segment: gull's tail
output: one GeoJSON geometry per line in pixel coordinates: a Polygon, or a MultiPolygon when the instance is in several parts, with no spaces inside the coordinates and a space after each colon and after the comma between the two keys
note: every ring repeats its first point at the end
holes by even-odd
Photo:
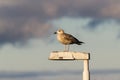
{"type": "Polygon", "coordinates": [[[80,41],[75,44],[81,45],[86,43],[83,43],[85,42],[80,41]]]}

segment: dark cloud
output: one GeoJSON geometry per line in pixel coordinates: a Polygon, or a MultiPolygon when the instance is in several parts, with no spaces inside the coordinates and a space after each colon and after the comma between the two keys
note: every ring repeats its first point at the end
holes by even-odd
{"type": "Polygon", "coordinates": [[[48,21],[65,16],[74,17],[90,17],[94,19],[96,19],[90,23],[89,24],[93,29],[97,24],[101,23],[104,18],[112,18],[119,19],[120,17],[120,1],[118,0],[8,0],[0,0],[0,39],[0,43],[4,43],[8,42],[13,43],[17,41],[25,41],[31,38],[39,38],[48,37],[46,36],[50,35],[50,31],[54,29],[55,27],[48,23],[48,21]]]}
{"type": "Polygon", "coordinates": [[[106,17],[117,18],[119,17],[120,19],[119,13],[120,15],[120,1],[116,0],[112,1],[114,0],[88,0],[90,1],[86,0],[65,0],[67,1],[61,0],[33,0],[35,1],[31,0],[22,0],[18,2],[20,3],[17,3],[17,0],[15,4],[14,1],[15,0],[12,0],[13,4],[9,6],[4,6],[0,7],[1,14],[0,15],[3,14],[2,16],[17,17],[15,16],[20,17],[28,17],[35,16],[39,17],[43,19],[48,19],[60,17],[65,16],[79,16],[92,17],[96,18],[97,17],[102,18],[106,17]]]}
{"type": "Polygon", "coordinates": [[[31,38],[42,38],[42,39],[50,35],[50,31],[53,30],[54,27],[51,25],[47,23],[42,22],[36,18],[32,18],[27,20],[20,19],[22,20],[16,20],[18,19],[12,20],[12,21],[8,19],[9,20],[4,20],[3,23],[0,24],[1,28],[0,26],[0,43],[4,43],[8,42],[13,43],[20,41],[18,42],[23,42],[31,38]]]}
{"type": "MultiPolygon", "coordinates": [[[[69,77],[68,76],[70,77],[71,75],[71,77],[76,76],[74,77],[78,76],[82,76],[82,71],[80,70],[68,70],[70,71],[66,70],[59,70],[57,71],[40,71],[42,72],[38,71],[35,71],[31,72],[33,71],[29,72],[30,71],[26,72],[28,71],[24,72],[20,71],[22,72],[15,71],[17,72],[11,71],[13,72],[9,71],[4,71],[0,72],[0,79],[4,79],[2,78],[7,79],[5,78],[9,79],[7,78],[11,79],[22,78],[20,79],[25,78],[33,78],[31,77],[35,78],[33,77],[39,77],[41,80],[41,76],[43,78],[47,78],[57,76],[54,78],[56,79],[56,77],[57,77],[60,76],[58,77],[63,76],[61,77],[65,76],[69,77]]],[[[116,75],[117,73],[119,75],[120,74],[120,70],[119,69],[111,70],[107,69],[109,70],[91,70],[91,74],[92,76],[95,75],[100,75],[101,78],[101,75],[105,76],[102,74],[107,74],[107,77],[114,74],[116,75]]]]}
{"type": "Polygon", "coordinates": [[[100,24],[104,23],[105,20],[101,19],[94,19],[92,20],[88,23],[87,28],[89,28],[89,29],[93,30],[100,24]]]}

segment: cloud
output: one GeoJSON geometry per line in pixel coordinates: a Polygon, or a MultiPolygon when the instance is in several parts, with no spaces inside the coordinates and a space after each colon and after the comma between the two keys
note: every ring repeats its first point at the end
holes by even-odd
{"type": "Polygon", "coordinates": [[[50,35],[50,31],[52,30],[53,26],[47,23],[44,23],[35,18],[34,19],[32,18],[24,22],[24,20],[22,21],[23,20],[18,20],[14,21],[13,19],[13,21],[7,20],[1,21],[0,28],[0,38],[1,36],[0,41],[1,44],[6,42],[15,43],[17,41],[21,41],[19,42],[24,41],[25,41],[31,38],[42,38],[42,39],[50,35]]]}
{"type": "Polygon", "coordinates": [[[92,19],[94,20],[90,20],[87,25],[86,27],[91,30],[95,30],[99,25],[104,23],[105,20],[101,19],[92,19]]]}
{"type": "MultiPolygon", "coordinates": [[[[23,79],[21,80],[29,79],[36,80],[41,79],[48,80],[48,79],[52,80],[50,79],[54,80],[63,78],[71,80],[74,79],[79,80],[82,76],[82,71],[80,70],[68,70],[70,71],[64,70],[60,70],[56,71],[30,71],[32,72],[26,71],[22,72],[16,71],[17,72],[11,71],[4,71],[0,72],[0,79],[10,80],[12,79],[16,80],[23,79]]],[[[112,80],[112,79],[116,80],[120,80],[119,79],[120,70],[118,69],[119,70],[115,69],[117,70],[92,70],[91,73],[91,78],[94,79],[100,80],[101,78],[102,75],[102,78],[112,80]],[[107,76],[104,76],[105,73],[107,76]]]]}
{"type": "Polygon", "coordinates": [[[114,1],[110,1],[110,3],[105,7],[101,9],[101,14],[105,17],[110,17],[119,19],[120,17],[120,1],[116,0],[114,1]]]}
{"type": "Polygon", "coordinates": [[[0,6],[0,10],[2,13],[0,15],[5,17],[5,16],[9,17],[8,16],[14,17],[18,16],[16,17],[27,17],[36,16],[44,20],[66,16],[78,16],[91,17],[98,18],[98,17],[100,18],[109,17],[113,18],[120,17],[119,14],[120,14],[120,10],[119,5],[120,5],[120,1],[116,0],[112,1],[113,0],[88,0],[90,1],[86,0],[65,0],[67,1],[62,0],[58,1],[60,0],[33,0],[35,1],[29,0],[20,0],[22,1],[16,0],[18,1],[14,0],[9,0],[11,1],[3,0],[5,1],[0,1],[1,4],[5,3],[3,4],[5,5],[0,6]],[[1,15],[2,14],[4,15],[1,15]]]}
{"type": "MultiPolygon", "coordinates": [[[[37,0],[35,1],[39,3],[37,7],[36,5],[35,7],[37,10],[39,6],[39,11],[41,11],[48,17],[55,18],[65,16],[70,16],[70,17],[74,16],[72,17],[77,16],[89,17],[100,18],[105,18],[103,17],[113,18],[120,17],[119,14],[120,14],[119,10],[120,11],[119,9],[120,1],[116,0],[112,1],[113,0],[88,0],[90,1],[86,0],[65,0],[67,1],[62,0],[58,1],[60,0],[50,0],[52,1],[47,0],[43,0],[39,1],[37,0]]],[[[34,5],[32,0],[31,2],[30,0],[29,4],[32,5],[34,5]]]]}
{"type": "MultiPolygon", "coordinates": [[[[64,75],[69,76],[74,75],[81,76],[82,75],[82,71],[80,70],[68,70],[70,71],[66,70],[60,70],[56,71],[23,71],[25,72],[21,71],[22,72],[16,71],[17,72],[13,71],[4,71],[0,72],[0,78],[23,78],[28,77],[26,78],[31,77],[38,77],[36,76],[41,77],[45,77],[60,76],[64,75]]],[[[113,74],[119,74],[120,72],[120,70],[118,69],[114,69],[116,70],[91,70],[91,74],[92,76],[95,75],[108,74],[108,75],[113,74]]]]}
{"type": "Polygon", "coordinates": [[[65,0],[67,1],[61,0],[21,0],[0,0],[0,38],[1,36],[0,43],[2,43],[2,44],[7,42],[14,43],[17,41],[23,41],[27,40],[31,38],[39,38],[43,39],[43,37],[47,37],[47,35],[50,35],[50,31],[55,29],[56,28],[52,25],[48,23],[50,21],[54,19],[60,18],[65,16],[74,17],[90,17],[94,19],[96,19],[88,25],[94,27],[100,23],[106,18],[113,18],[117,19],[120,18],[120,1],[116,0],[112,1],[112,0],[74,0],[65,0]]]}

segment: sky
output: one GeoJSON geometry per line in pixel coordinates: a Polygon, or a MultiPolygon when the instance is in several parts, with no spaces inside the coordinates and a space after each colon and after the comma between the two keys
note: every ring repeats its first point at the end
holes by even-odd
{"type": "Polygon", "coordinates": [[[64,45],[60,44],[57,40],[55,35],[53,33],[60,28],[64,29],[66,33],[72,34],[76,37],[81,41],[85,42],[85,44],[79,46],[77,45],[71,45],[70,47],[70,51],[87,52],[89,52],[91,56],[90,65],[90,69],[96,70],[107,69],[120,69],[120,62],[119,64],[120,58],[119,59],[120,53],[120,18],[120,1],[118,0],[64,0],[0,0],[0,71],[38,71],[65,70],[81,70],[83,67],[83,62],[81,61],[51,61],[47,59],[52,51],[61,51],[64,49],[64,45]]]}

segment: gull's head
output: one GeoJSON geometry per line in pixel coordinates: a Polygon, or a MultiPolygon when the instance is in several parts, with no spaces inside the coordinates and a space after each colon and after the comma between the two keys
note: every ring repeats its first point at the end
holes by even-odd
{"type": "Polygon", "coordinates": [[[55,34],[63,34],[64,32],[64,30],[63,29],[59,29],[60,30],[56,30],[58,31],[53,33],[55,34]]]}

